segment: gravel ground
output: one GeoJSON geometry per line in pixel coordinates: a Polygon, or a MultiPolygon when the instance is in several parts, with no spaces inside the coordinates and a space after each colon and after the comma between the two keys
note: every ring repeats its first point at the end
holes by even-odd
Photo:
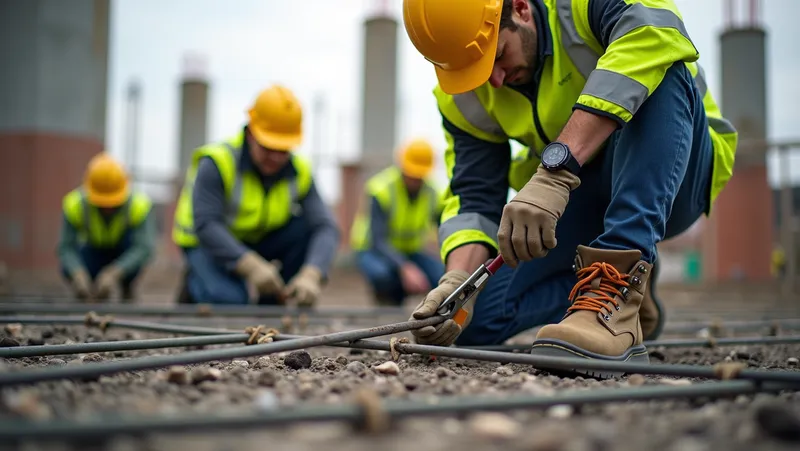
{"type": "MultiPolygon", "coordinates": [[[[107,376],[94,380],[45,382],[29,387],[6,388],[0,395],[0,420],[27,418],[42,421],[59,418],[77,420],[124,414],[159,415],[247,413],[291,408],[305,403],[338,404],[349,402],[360,388],[370,387],[383,398],[428,401],[455,396],[548,396],[564,390],[614,388],[648,385],[682,386],[700,383],[696,380],[634,375],[607,381],[579,378],[561,378],[524,366],[445,358],[431,359],[420,356],[403,356],[395,366],[388,353],[329,347],[246,359],[107,376]]],[[[787,450],[800,448],[800,393],[788,392],[712,400],[671,400],[590,405],[577,410],[563,405],[544,409],[463,415],[426,416],[393,422],[389,433],[369,435],[343,423],[308,423],[250,432],[160,434],[139,438],[121,437],[100,443],[30,442],[17,447],[0,444],[1,449],[45,450],[98,449],[125,450],[248,450],[277,449],[290,451],[332,449],[375,450],[412,449],[416,451],[453,449],[554,450],[787,450]]],[[[732,346],[713,348],[650,348],[652,363],[712,364],[725,361],[745,362],[751,368],[797,371],[800,345],[732,346]]],[[[0,330],[0,346],[53,344],[163,337],[168,335],[110,329],[107,333],[82,327],[28,326],[0,330]]],[[[0,372],[13,367],[44,367],[184,352],[185,348],[10,359],[0,362],[0,372]]]]}

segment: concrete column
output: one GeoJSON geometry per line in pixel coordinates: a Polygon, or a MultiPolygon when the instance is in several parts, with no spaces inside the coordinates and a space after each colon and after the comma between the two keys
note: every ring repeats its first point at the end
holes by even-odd
{"type": "Polygon", "coordinates": [[[767,178],[766,155],[767,106],[766,97],[766,31],[751,22],[747,25],[728,28],[721,36],[721,69],[722,87],[721,110],[738,130],[740,143],[737,153],[734,174],[728,185],[716,201],[706,229],[704,248],[704,272],[708,281],[742,280],[766,282],[770,280],[770,257],[774,240],[772,195],[767,178]]]}
{"type": "Polygon", "coordinates": [[[184,71],[180,91],[180,119],[179,142],[179,170],[182,178],[189,164],[194,150],[206,143],[208,131],[208,101],[209,85],[205,71],[204,62],[199,56],[187,56],[184,63],[184,71]]]}
{"type": "Polygon", "coordinates": [[[24,0],[0,2],[0,61],[4,62],[0,75],[0,188],[0,257],[12,269],[44,269],[56,266],[55,252],[61,220],[61,200],[67,192],[80,184],[86,166],[91,157],[104,148],[106,121],[106,105],[110,0],[24,0]]]}
{"type": "Polygon", "coordinates": [[[396,144],[397,80],[397,42],[398,24],[395,19],[381,15],[366,19],[364,44],[361,137],[361,149],[362,181],[393,162],[393,154],[396,144]]]}
{"type": "Polygon", "coordinates": [[[173,188],[173,201],[165,208],[163,240],[168,250],[167,256],[173,261],[180,261],[182,257],[180,251],[172,240],[172,230],[174,223],[174,214],[193,151],[207,142],[208,136],[208,113],[209,83],[207,78],[205,61],[200,55],[185,55],[183,63],[183,71],[180,86],[180,105],[178,159],[178,171],[175,177],[173,188]]]}

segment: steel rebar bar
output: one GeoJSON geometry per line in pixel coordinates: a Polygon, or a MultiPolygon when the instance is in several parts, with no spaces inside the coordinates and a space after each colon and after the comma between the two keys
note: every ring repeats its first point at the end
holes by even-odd
{"type": "MultiPolygon", "coordinates": [[[[183,334],[188,335],[214,335],[226,333],[240,333],[240,331],[233,331],[224,329],[178,325],[163,323],[123,320],[112,318],[106,323],[106,327],[113,328],[124,328],[143,331],[183,334]]],[[[0,317],[0,323],[38,324],[57,325],[86,325],[86,317],[40,316],[22,316],[18,317],[10,316],[0,317]]]]}
{"type": "Polygon", "coordinates": [[[80,343],[49,345],[40,345],[0,348],[0,358],[16,358],[74,354],[141,350],[182,347],[231,344],[244,344],[251,334],[229,334],[209,335],[185,337],[95,342],[91,343],[80,343]]]}
{"type": "MultiPolygon", "coordinates": [[[[50,345],[34,345],[4,348],[0,348],[0,358],[16,358],[101,352],[108,352],[142,350],[164,348],[233,344],[243,344],[249,338],[249,334],[232,331],[223,334],[186,337],[128,340],[50,345]]],[[[642,343],[649,348],[665,347],[665,348],[749,345],[793,344],[800,343],[800,335],[795,336],[722,338],[713,340],[705,339],[673,339],[646,341],[642,343]]],[[[456,349],[466,349],[505,352],[524,352],[530,350],[530,344],[463,346],[456,349]]],[[[327,346],[340,347],[351,347],[349,342],[343,343],[333,343],[327,346]]],[[[293,339],[308,338],[308,336],[282,334],[293,339]]]]}
{"type": "MultiPolygon", "coordinates": [[[[736,346],[787,344],[795,344],[800,343],[800,335],[793,335],[794,336],[762,337],[763,336],[751,337],[719,338],[699,339],[665,339],[648,341],[644,341],[642,344],[649,348],[665,347],[663,348],[699,347],[736,346]]],[[[529,351],[531,347],[530,343],[526,344],[496,345],[472,346],[468,346],[458,347],[461,349],[470,349],[507,352],[529,351]]]]}
{"type": "Polygon", "coordinates": [[[0,386],[20,385],[52,380],[76,378],[88,378],[128,371],[147,370],[162,368],[174,365],[184,365],[219,360],[228,360],[327,345],[335,343],[348,342],[385,335],[389,335],[440,323],[446,319],[444,317],[436,316],[430,318],[390,324],[364,329],[359,329],[309,337],[296,337],[290,340],[226,349],[205,350],[188,352],[175,355],[150,356],[134,359],[94,363],[71,367],[44,368],[0,373],[0,386]]]}
{"type": "MultiPolygon", "coordinates": [[[[176,433],[199,430],[204,432],[281,426],[301,422],[344,421],[362,425],[368,414],[357,402],[341,404],[325,404],[303,405],[289,409],[231,415],[194,414],[185,416],[159,416],[100,417],[90,420],[72,421],[60,420],[43,422],[25,421],[5,421],[0,424],[0,439],[7,441],[31,440],[102,439],[122,434],[138,436],[155,433],[176,433]]],[[[481,411],[503,411],[546,408],[557,405],[579,406],[615,402],[648,401],[670,399],[721,398],[761,392],[777,392],[787,388],[780,384],[758,384],[747,381],[723,381],[702,383],[686,387],[658,386],[590,390],[570,390],[550,396],[515,395],[506,397],[477,397],[473,396],[443,397],[432,403],[421,401],[389,399],[381,402],[380,409],[392,420],[414,417],[448,414],[462,414],[481,411]]]]}
{"type": "Polygon", "coordinates": [[[310,308],[295,308],[279,306],[231,305],[205,305],[207,304],[164,306],[128,304],[28,303],[0,303],[0,313],[4,314],[35,313],[44,313],[52,315],[85,313],[90,310],[100,314],[153,316],[197,316],[204,317],[211,316],[234,317],[269,317],[296,316],[304,314],[310,317],[330,317],[334,316],[351,317],[372,317],[388,315],[409,315],[410,311],[401,307],[379,307],[367,308],[345,307],[310,308]]]}

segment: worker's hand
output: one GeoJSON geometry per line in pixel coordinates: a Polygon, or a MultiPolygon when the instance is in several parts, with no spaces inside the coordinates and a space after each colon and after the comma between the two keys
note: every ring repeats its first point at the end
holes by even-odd
{"type": "Polygon", "coordinates": [[[540,165],[537,171],[529,181],[508,204],[504,207],[498,233],[498,243],[499,251],[507,265],[513,268],[521,261],[527,261],[545,256],[549,250],[556,247],[556,224],[566,208],[570,192],[580,186],[580,178],[565,170],[551,172],[540,165]]]}
{"type": "MultiPolygon", "coordinates": [[[[440,278],[438,286],[432,290],[428,294],[414,310],[410,319],[424,319],[436,315],[436,311],[442,302],[467,280],[470,275],[462,270],[452,270],[447,272],[440,278]]],[[[429,345],[448,346],[453,344],[462,331],[462,327],[451,319],[447,320],[434,326],[427,326],[411,331],[416,343],[429,345]]],[[[467,326],[471,320],[474,303],[477,296],[474,297],[462,307],[467,311],[468,315],[463,327],[467,326]]]]}
{"type": "Polygon", "coordinates": [[[289,283],[283,291],[284,300],[292,299],[296,300],[299,306],[306,307],[313,306],[320,294],[322,278],[322,274],[320,270],[312,266],[307,265],[302,267],[298,274],[289,281],[289,283]]]}
{"type": "Polygon", "coordinates": [[[280,293],[284,287],[284,282],[277,266],[267,261],[253,251],[247,251],[238,261],[235,269],[236,273],[243,277],[254,286],[260,295],[272,295],[280,293]]]}
{"type": "Polygon", "coordinates": [[[76,298],[82,301],[87,300],[91,294],[91,284],[90,277],[87,271],[83,268],[76,270],[71,274],[70,283],[76,298]]]}
{"type": "Polygon", "coordinates": [[[431,288],[426,276],[413,262],[406,262],[401,266],[400,271],[401,281],[404,289],[407,294],[420,294],[428,292],[431,288]]]}
{"type": "Polygon", "coordinates": [[[123,270],[118,266],[112,264],[105,267],[98,275],[95,285],[94,296],[99,300],[105,300],[109,298],[113,289],[118,286],[123,274],[123,270]]]}

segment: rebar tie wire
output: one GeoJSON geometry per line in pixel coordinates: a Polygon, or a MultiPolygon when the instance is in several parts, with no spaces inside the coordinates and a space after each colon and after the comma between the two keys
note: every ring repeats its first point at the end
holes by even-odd
{"type": "Polygon", "coordinates": [[[387,431],[391,426],[389,421],[411,417],[460,414],[481,411],[508,411],[528,409],[541,409],[557,405],[581,406],[613,402],[648,401],[670,399],[712,399],[764,392],[778,392],[786,388],[783,384],[769,383],[762,384],[749,381],[703,382],[689,386],[643,386],[627,388],[602,388],[589,391],[573,389],[547,396],[535,396],[513,393],[506,397],[468,396],[439,397],[435,402],[391,399],[383,400],[376,394],[359,390],[351,403],[337,404],[310,404],[264,412],[219,415],[195,414],[180,416],[126,416],[117,417],[99,416],[90,420],[52,420],[44,422],[13,420],[0,422],[0,440],[9,442],[27,440],[92,440],[105,439],[118,435],[170,434],[193,431],[241,430],[254,428],[277,427],[299,423],[334,421],[346,421],[359,426],[362,431],[376,433],[387,431]]]}

